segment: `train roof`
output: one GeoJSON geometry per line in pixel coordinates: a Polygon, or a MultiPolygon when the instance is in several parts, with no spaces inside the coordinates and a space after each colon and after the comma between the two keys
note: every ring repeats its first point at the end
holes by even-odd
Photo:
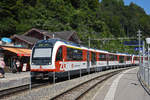
{"type": "Polygon", "coordinates": [[[50,43],[54,45],[58,40],[54,39],[50,39],[46,40],[40,40],[35,44],[44,43],[50,43]]]}
{"type": "Polygon", "coordinates": [[[63,40],[58,38],[54,38],[56,39],[48,39],[50,40],[59,41],[63,42],[63,43],[68,45],[80,47],[80,45],[72,42],[70,41],[63,40]]]}
{"type": "Polygon", "coordinates": [[[104,50],[100,50],[96,49],[97,52],[108,53],[110,52],[104,50]]]}
{"type": "Polygon", "coordinates": [[[36,44],[43,43],[51,43],[53,45],[58,41],[63,42],[63,43],[68,45],[80,47],[80,45],[69,41],[69,42],[58,38],[54,38],[54,39],[43,40],[39,40],[36,44]]]}
{"type": "MultiPolygon", "coordinates": [[[[79,44],[78,44],[68,41],[57,38],[53,38],[55,39],[41,40],[39,40],[35,45],[35,46],[41,43],[51,43],[52,46],[54,46],[56,42],[60,41],[61,42],[65,44],[69,47],[75,48],[78,49],[82,49],[89,50],[94,52],[94,51],[103,53],[107,53],[111,54],[120,55],[132,56],[131,54],[123,53],[113,53],[103,50],[96,49],[90,48],[83,46],[82,46],[79,44]]],[[[138,56],[139,55],[135,55],[133,56],[138,56]]]]}
{"type": "Polygon", "coordinates": [[[115,53],[118,55],[129,56],[133,56],[131,54],[125,53],[115,53]]]}

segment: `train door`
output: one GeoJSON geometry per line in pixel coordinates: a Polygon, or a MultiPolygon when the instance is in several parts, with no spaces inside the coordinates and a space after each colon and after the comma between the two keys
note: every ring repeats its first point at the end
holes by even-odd
{"type": "Polygon", "coordinates": [[[124,63],[127,64],[127,56],[124,56],[124,63]]]}
{"type": "Polygon", "coordinates": [[[87,71],[89,74],[90,70],[90,66],[89,59],[90,61],[89,51],[87,51],[87,71]]]}
{"type": "Polygon", "coordinates": [[[63,66],[60,65],[63,63],[63,47],[59,47],[58,51],[57,49],[56,57],[55,66],[57,71],[62,70],[63,70],[63,66]]]}

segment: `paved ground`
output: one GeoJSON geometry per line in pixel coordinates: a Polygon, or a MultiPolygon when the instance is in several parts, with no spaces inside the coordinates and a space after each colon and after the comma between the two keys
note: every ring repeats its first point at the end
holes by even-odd
{"type": "Polygon", "coordinates": [[[30,72],[22,72],[18,73],[19,72],[15,73],[5,73],[5,78],[0,78],[0,82],[2,82],[10,80],[17,80],[24,77],[29,77],[30,76],[30,72]]]}
{"type": "Polygon", "coordinates": [[[113,77],[107,81],[106,81],[104,86],[99,89],[99,90],[95,95],[93,99],[94,100],[150,100],[150,95],[147,94],[147,93],[141,85],[137,78],[137,76],[138,68],[134,68],[136,69],[132,69],[128,71],[126,71],[120,74],[113,77]]]}
{"type": "Polygon", "coordinates": [[[30,76],[30,72],[23,72],[19,73],[7,73],[5,74],[5,78],[0,78],[0,90],[11,88],[23,85],[29,84],[30,82],[30,78],[29,78],[30,76]]]}

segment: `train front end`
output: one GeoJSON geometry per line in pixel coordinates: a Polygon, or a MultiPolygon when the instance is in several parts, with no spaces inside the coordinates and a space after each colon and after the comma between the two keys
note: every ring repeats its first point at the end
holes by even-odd
{"type": "Polygon", "coordinates": [[[42,41],[38,41],[34,46],[32,50],[32,54],[30,59],[31,63],[30,61],[31,70],[30,68],[31,72],[31,77],[34,78],[43,78],[48,77],[49,72],[54,72],[55,68],[54,62],[52,60],[53,50],[54,42],[50,40],[40,40],[42,41]]]}

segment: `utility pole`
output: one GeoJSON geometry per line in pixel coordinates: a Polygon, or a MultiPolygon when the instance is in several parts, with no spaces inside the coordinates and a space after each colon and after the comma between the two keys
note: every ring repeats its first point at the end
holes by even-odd
{"type": "Polygon", "coordinates": [[[141,58],[140,51],[141,39],[142,34],[140,33],[143,31],[138,30],[137,34],[138,33],[137,35],[139,40],[139,53],[140,61],[139,65],[141,66],[141,58]]]}
{"type": "MultiPolygon", "coordinates": [[[[145,66],[145,42],[143,41],[143,54],[142,55],[143,55],[143,63],[142,66],[140,67],[139,72],[140,72],[140,74],[143,74],[143,67],[145,66]]],[[[142,75],[142,76],[144,76],[142,75]]],[[[144,71],[145,72],[145,71],[144,71]]],[[[144,73],[145,74],[145,73],[144,73]]]]}
{"type": "Polygon", "coordinates": [[[90,47],[90,36],[89,38],[89,49],[90,47]]]}
{"type": "Polygon", "coordinates": [[[143,66],[145,66],[145,42],[143,40],[143,66]]]}

